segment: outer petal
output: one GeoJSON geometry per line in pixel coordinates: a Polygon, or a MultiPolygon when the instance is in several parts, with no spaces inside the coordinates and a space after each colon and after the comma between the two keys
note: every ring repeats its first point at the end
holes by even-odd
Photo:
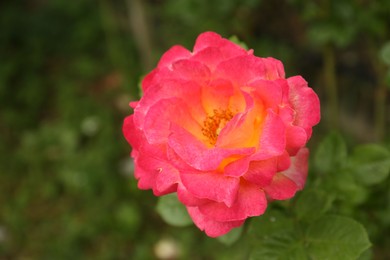
{"type": "Polygon", "coordinates": [[[190,109],[193,116],[193,118],[197,118],[204,117],[205,113],[203,108],[201,104],[201,90],[200,85],[193,81],[187,81],[179,79],[170,79],[163,81],[159,84],[149,87],[145,92],[143,97],[137,105],[137,106],[134,110],[134,123],[139,127],[137,128],[143,129],[144,122],[145,116],[150,108],[151,107],[158,102],[163,99],[175,98],[176,97],[182,99],[187,105],[190,109]]]}
{"type": "Polygon", "coordinates": [[[294,124],[303,128],[304,128],[307,133],[307,138],[310,138],[312,132],[311,128],[319,122],[320,118],[320,105],[318,97],[312,89],[308,87],[307,82],[300,76],[295,76],[287,79],[290,87],[289,99],[294,108],[296,112],[296,116],[294,122],[294,124]]]}
{"type": "Polygon", "coordinates": [[[299,150],[300,149],[305,146],[306,143],[308,138],[306,132],[303,128],[295,126],[291,126],[286,128],[286,149],[291,156],[295,156],[299,150]]]}
{"type": "Polygon", "coordinates": [[[138,155],[135,159],[135,176],[139,181],[137,186],[141,189],[153,189],[154,195],[161,195],[172,192],[176,190],[176,185],[179,181],[179,173],[169,162],[165,160],[165,156],[164,147],[161,145],[153,145],[153,146],[145,144],[141,148],[137,154],[138,155]]]}
{"type": "Polygon", "coordinates": [[[243,220],[249,217],[254,216],[258,216],[264,213],[267,206],[267,201],[264,192],[255,185],[250,183],[241,182],[241,183],[237,198],[234,204],[230,207],[223,203],[212,202],[199,206],[200,212],[209,217],[217,221],[232,221],[243,220]]]}
{"type": "Polygon", "coordinates": [[[308,168],[308,162],[307,164],[308,156],[308,148],[302,148],[292,160],[290,168],[283,172],[279,173],[275,175],[270,185],[264,188],[265,192],[273,199],[282,200],[291,198],[295,195],[296,191],[303,189],[306,180],[308,168]]]}
{"type": "Polygon", "coordinates": [[[209,202],[209,200],[207,199],[202,199],[195,196],[191,193],[180,183],[179,182],[177,189],[178,198],[184,205],[189,206],[198,206],[209,202]]]}
{"type": "Polygon", "coordinates": [[[226,59],[228,59],[235,56],[247,54],[247,51],[230,41],[221,37],[220,35],[213,32],[206,32],[199,35],[194,46],[193,53],[196,54],[206,48],[211,47],[216,47],[220,50],[222,55],[221,58],[226,59]]]}
{"type": "Polygon", "coordinates": [[[291,158],[291,167],[287,170],[283,172],[283,174],[295,182],[299,190],[303,189],[303,188],[305,184],[308,172],[308,164],[309,150],[306,148],[302,148],[296,155],[296,156],[291,158]]]}
{"type": "Polygon", "coordinates": [[[263,187],[267,186],[272,182],[272,178],[273,178],[277,171],[277,158],[271,158],[271,159],[260,161],[251,161],[248,170],[243,177],[246,180],[259,186],[259,187],[263,187]]]}
{"type": "Polygon", "coordinates": [[[245,86],[254,81],[260,79],[266,79],[266,71],[265,66],[262,59],[251,55],[244,55],[227,60],[220,63],[217,67],[215,73],[217,77],[228,79],[237,84],[237,86],[245,86]]]}
{"type": "Polygon", "coordinates": [[[134,122],[134,117],[135,116],[131,115],[127,117],[126,117],[123,124],[122,129],[124,136],[127,141],[133,148],[134,149],[139,149],[140,146],[143,141],[143,135],[141,131],[135,127],[134,122]]]}
{"type": "Polygon", "coordinates": [[[278,60],[271,57],[267,57],[269,58],[263,58],[263,61],[265,65],[266,69],[266,78],[270,80],[278,79],[286,77],[285,76],[284,67],[281,61],[278,60]]]}
{"type": "Polygon", "coordinates": [[[279,200],[284,200],[292,198],[295,194],[298,189],[297,185],[290,179],[281,173],[277,173],[273,178],[272,183],[268,186],[264,188],[264,190],[268,196],[272,199],[279,200]]]}
{"type": "Polygon", "coordinates": [[[164,53],[160,60],[158,64],[158,68],[167,67],[169,68],[173,63],[179,60],[188,59],[192,55],[190,51],[183,47],[178,45],[171,47],[168,51],[164,53]]]}
{"type": "Polygon", "coordinates": [[[238,178],[228,177],[220,173],[214,172],[201,173],[203,172],[184,173],[182,172],[180,176],[182,183],[189,192],[195,196],[199,198],[206,199],[223,203],[229,206],[233,204],[236,199],[237,193],[239,188],[239,184],[240,180],[238,178]]]}
{"type": "Polygon", "coordinates": [[[244,220],[237,221],[221,222],[216,221],[211,218],[208,217],[201,213],[197,207],[187,207],[188,212],[195,224],[200,230],[204,230],[206,234],[210,237],[217,237],[223,235],[227,233],[232,229],[236,227],[241,226],[244,222],[244,220]]]}

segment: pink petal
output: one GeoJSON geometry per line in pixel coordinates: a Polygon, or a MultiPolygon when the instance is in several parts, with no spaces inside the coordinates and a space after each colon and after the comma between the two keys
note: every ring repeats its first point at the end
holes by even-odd
{"type": "Polygon", "coordinates": [[[291,163],[291,159],[290,156],[287,151],[283,151],[285,152],[281,155],[277,157],[277,172],[285,171],[286,170],[290,167],[291,163]]]}
{"type": "Polygon", "coordinates": [[[207,199],[202,199],[195,196],[191,193],[180,183],[177,188],[177,192],[178,198],[184,205],[189,206],[198,206],[209,202],[209,200],[207,199]]]}
{"type": "Polygon", "coordinates": [[[264,107],[269,108],[277,109],[278,107],[282,102],[284,93],[283,90],[284,89],[279,82],[280,81],[272,81],[260,79],[255,81],[247,85],[250,87],[252,87],[251,92],[255,99],[256,100],[264,104],[264,107]]]}
{"type": "Polygon", "coordinates": [[[168,51],[164,53],[160,60],[158,64],[158,68],[166,67],[170,67],[173,63],[179,60],[186,59],[190,57],[192,55],[190,51],[183,47],[178,45],[171,47],[168,51]]]}
{"type": "Polygon", "coordinates": [[[282,62],[278,60],[271,57],[267,57],[269,58],[262,58],[266,69],[266,78],[269,80],[273,80],[283,78],[285,78],[284,66],[283,66],[282,62]]]}
{"type": "Polygon", "coordinates": [[[220,48],[216,47],[207,47],[194,54],[191,58],[191,60],[197,61],[202,63],[208,66],[211,71],[214,71],[216,67],[219,63],[225,59],[225,58],[220,48]]]}
{"type": "Polygon", "coordinates": [[[305,145],[307,141],[307,136],[306,132],[303,128],[295,126],[288,126],[286,130],[286,148],[287,152],[292,156],[295,156],[299,150],[300,149],[305,146],[305,145]]]}
{"type": "Polygon", "coordinates": [[[172,77],[177,78],[181,78],[191,80],[193,80],[199,83],[203,83],[201,85],[209,80],[210,75],[210,71],[208,67],[200,62],[187,60],[178,60],[172,64],[172,73],[173,73],[172,77]]]}
{"type": "Polygon", "coordinates": [[[241,226],[244,222],[244,220],[236,221],[221,222],[213,220],[213,219],[208,217],[201,213],[197,207],[187,207],[188,212],[195,224],[199,229],[203,231],[204,230],[206,234],[210,237],[217,237],[225,234],[229,232],[233,228],[241,226]]]}
{"type": "Polygon", "coordinates": [[[237,113],[226,125],[221,131],[219,135],[216,143],[216,147],[226,148],[231,147],[257,147],[260,133],[260,126],[263,115],[262,107],[258,104],[254,103],[252,97],[248,93],[242,92],[244,98],[246,106],[244,111],[241,113],[237,113]]]}
{"type": "Polygon", "coordinates": [[[159,101],[150,108],[147,113],[144,119],[144,132],[147,139],[149,143],[162,143],[166,142],[168,137],[170,133],[170,125],[172,122],[176,123],[185,128],[191,130],[193,134],[202,135],[201,128],[197,122],[193,119],[187,106],[185,102],[178,98],[172,98],[168,99],[163,99],[159,101]]]}
{"type": "Polygon", "coordinates": [[[214,172],[197,172],[191,173],[181,172],[180,176],[182,183],[187,190],[195,196],[202,199],[208,199],[214,201],[220,202],[230,206],[233,204],[236,199],[237,194],[240,180],[237,178],[227,177],[220,173],[214,172]]]}
{"type": "Polygon", "coordinates": [[[209,171],[217,169],[223,160],[233,155],[243,155],[243,156],[251,154],[254,152],[254,148],[246,148],[228,149],[218,148],[218,147],[209,149],[204,143],[197,139],[186,130],[172,123],[171,128],[172,133],[168,139],[168,144],[177,154],[180,158],[190,166],[196,169],[204,171],[209,171]]]}
{"type": "Polygon", "coordinates": [[[272,199],[279,200],[284,200],[292,198],[295,194],[298,189],[297,185],[292,180],[281,173],[277,173],[273,178],[272,183],[268,186],[264,188],[264,190],[268,196],[272,199]]]}
{"type": "Polygon", "coordinates": [[[304,128],[307,133],[307,138],[310,138],[312,130],[311,128],[319,122],[320,118],[320,105],[318,97],[312,89],[308,87],[307,82],[300,76],[295,76],[287,79],[290,89],[289,99],[296,113],[294,124],[303,128],[304,128]]]}
{"type": "Polygon", "coordinates": [[[203,106],[208,115],[211,116],[214,114],[214,110],[228,109],[230,98],[234,93],[234,88],[230,82],[222,79],[217,79],[219,80],[214,80],[207,85],[203,86],[201,95],[202,101],[203,106]]]}
{"type": "Polygon", "coordinates": [[[253,160],[262,160],[270,158],[274,156],[280,155],[284,152],[286,145],[286,128],[281,118],[270,109],[267,110],[268,113],[265,120],[261,133],[260,142],[259,148],[256,155],[252,156],[253,160]]]}
{"type": "Polygon", "coordinates": [[[243,177],[246,180],[259,186],[260,187],[264,187],[269,185],[272,181],[273,176],[276,174],[277,170],[277,158],[271,158],[271,159],[260,161],[254,161],[250,162],[248,170],[243,177]]]}
{"type": "Polygon", "coordinates": [[[201,92],[200,86],[196,82],[190,81],[185,81],[178,79],[174,80],[170,79],[171,80],[165,80],[158,84],[150,87],[146,91],[137,106],[134,110],[134,121],[137,126],[142,130],[144,124],[145,116],[150,108],[151,107],[158,102],[163,99],[167,99],[176,97],[182,99],[187,105],[190,109],[190,112],[193,118],[197,118],[204,117],[205,113],[201,104],[200,96],[201,92]]]}
{"type": "Polygon", "coordinates": [[[272,199],[281,200],[292,198],[295,195],[296,191],[303,189],[306,180],[308,168],[308,156],[309,152],[307,148],[302,148],[295,157],[292,157],[291,161],[291,165],[286,171],[279,173],[275,175],[271,184],[263,189],[272,199]]]}
{"type": "Polygon", "coordinates": [[[219,221],[232,221],[243,220],[249,217],[254,216],[258,216],[264,213],[267,206],[267,201],[264,192],[254,184],[241,182],[239,191],[235,203],[230,207],[223,203],[216,202],[212,202],[202,205],[198,207],[201,213],[209,217],[214,220],[219,221]]]}
{"type": "Polygon", "coordinates": [[[134,149],[139,149],[139,147],[143,141],[144,137],[141,131],[135,127],[134,122],[134,117],[135,116],[131,115],[126,117],[123,124],[122,129],[124,136],[127,141],[133,148],[134,149]]]}
{"type": "Polygon", "coordinates": [[[138,187],[141,189],[153,189],[154,194],[158,196],[172,192],[176,190],[176,185],[179,181],[179,174],[177,170],[166,160],[165,150],[163,145],[150,145],[144,144],[139,151],[138,155],[135,159],[135,176],[138,180],[138,187]]]}
{"type": "Polygon", "coordinates": [[[307,148],[303,148],[299,150],[299,151],[296,155],[296,156],[291,158],[291,167],[282,173],[286,176],[295,182],[299,190],[303,189],[303,188],[305,184],[308,172],[308,163],[309,151],[307,148]]]}
{"type": "Polygon", "coordinates": [[[264,64],[261,58],[256,57],[252,55],[243,55],[221,62],[217,67],[214,74],[218,77],[230,80],[236,84],[236,86],[245,86],[254,81],[260,79],[266,79],[266,72],[264,64]]]}
{"type": "Polygon", "coordinates": [[[242,48],[236,44],[228,40],[223,38],[219,35],[213,32],[206,32],[201,34],[200,34],[196,40],[196,42],[193,49],[193,53],[196,54],[206,48],[211,47],[216,47],[220,50],[222,55],[221,58],[228,59],[235,56],[247,54],[247,51],[242,48]]]}

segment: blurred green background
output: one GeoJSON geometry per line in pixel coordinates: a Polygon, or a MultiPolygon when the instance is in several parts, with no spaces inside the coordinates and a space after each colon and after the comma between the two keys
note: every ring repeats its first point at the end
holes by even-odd
{"type": "MultiPolygon", "coordinates": [[[[170,259],[232,259],[232,252],[240,252],[235,246],[227,247],[216,240],[207,238],[194,227],[174,228],[164,223],[155,211],[157,199],[148,191],[139,191],[132,176],[133,165],[129,157],[130,150],[121,133],[122,122],[125,116],[131,113],[128,102],[139,98],[138,80],[155,66],[160,56],[172,45],[179,44],[191,49],[198,34],[208,30],[216,31],[225,37],[236,36],[254,50],[257,56],[272,56],[283,61],[287,76],[301,74],[321,97],[323,121],[316,127],[310,146],[314,149],[321,138],[331,130],[342,132],[350,147],[362,142],[376,142],[389,147],[390,27],[390,0],[319,0],[315,1],[293,0],[113,0],[82,0],[78,1],[56,0],[16,0],[0,2],[0,259],[147,259],[164,258],[161,252],[173,252],[170,259]]],[[[372,223],[373,218],[359,217],[363,211],[369,215],[371,209],[390,207],[389,179],[386,183],[375,188],[377,193],[351,213],[367,226],[374,246],[374,259],[390,259],[390,216],[382,216],[382,222],[372,223]]]]}

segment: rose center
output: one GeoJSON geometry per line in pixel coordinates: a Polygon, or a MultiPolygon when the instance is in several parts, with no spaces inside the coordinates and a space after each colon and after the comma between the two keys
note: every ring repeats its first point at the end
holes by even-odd
{"type": "Polygon", "coordinates": [[[221,110],[214,109],[213,111],[213,115],[209,116],[207,116],[203,123],[202,132],[205,137],[207,137],[208,140],[211,145],[215,145],[217,141],[218,136],[227,123],[233,118],[233,114],[229,109],[225,110],[219,109],[221,110]]]}

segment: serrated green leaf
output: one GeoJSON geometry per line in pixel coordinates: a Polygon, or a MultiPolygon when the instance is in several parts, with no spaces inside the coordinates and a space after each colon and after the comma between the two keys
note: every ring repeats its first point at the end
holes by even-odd
{"type": "Polygon", "coordinates": [[[291,231],[294,227],[294,222],[279,210],[269,209],[271,210],[267,210],[265,214],[259,217],[253,218],[250,223],[248,230],[249,235],[253,241],[260,240],[269,237],[267,236],[282,234],[286,232],[291,231]]]}
{"type": "Polygon", "coordinates": [[[317,170],[322,173],[326,173],[341,167],[346,160],[347,154],[347,150],[346,145],[342,137],[337,133],[332,133],[325,137],[325,138],[319,145],[316,151],[314,159],[314,163],[317,170]]]}
{"type": "Polygon", "coordinates": [[[316,219],[325,213],[331,207],[334,197],[322,191],[318,190],[305,190],[298,198],[294,209],[298,218],[302,220],[308,221],[312,221],[316,219]]]}
{"type": "Polygon", "coordinates": [[[285,232],[287,233],[273,235],[266,238],[253,250],[250,256],[250,260],[260,260],[264,259],[271,260],[307,260],[308,258],[307,254],[303,245],[302,241],[298,239],[292,232],[285,232]]]}
{"type": "Polygon", "coordinates": [[[351,157],[349,161],[349,167],[352,172],[356,177],[358,182],[367,185],[371,185],[376,184],[381,182],[387,178],[390,172],[390,152],[385,148],[379,145],[375,144],[368,144],[366,145],[362,145],[355,148],[351,157]]]}
{"type": "Polygon", "coordinates": [[[354,220],[349,218],[337,216],[323,216],[315,222],[310,225],[307,231],[306,241],[308,244],[308,252],[311,258],[315,260],[323,260],[327,259],[338,260],[346,260],[358,258],[364,251],[370,247],[370,243],[366,231],[362,225],[354,220]]]}
{"type": "Polygon", "coordinates": [[[162,197],[160,197],[156,207],[157,212],[158,212],[165,222],[171,225],[181,227],[189,225],[193,222],[192,221],[184,205],[179,202],[177,198],[176,194],[169,194],[162,197]]]}
{"type": "Polygon", "coordinates": [[[226,245],[231,245],[238,240],[241,236],[243,228],[243,226],[233,229],[228,233],[224,235],[217,238],[220,242],[226,245]]]}
{"type": "Polygon", "coordinates": [[[356,179],[350,171],[341,171],[336,173],[331,177],[335,177],[330,181],[332,185],[338,192],[334,194],[340,199],[349,204],[356,205],[363,203],[367,199],[368,193],[367,188],[357,182],[356,179]]]}

